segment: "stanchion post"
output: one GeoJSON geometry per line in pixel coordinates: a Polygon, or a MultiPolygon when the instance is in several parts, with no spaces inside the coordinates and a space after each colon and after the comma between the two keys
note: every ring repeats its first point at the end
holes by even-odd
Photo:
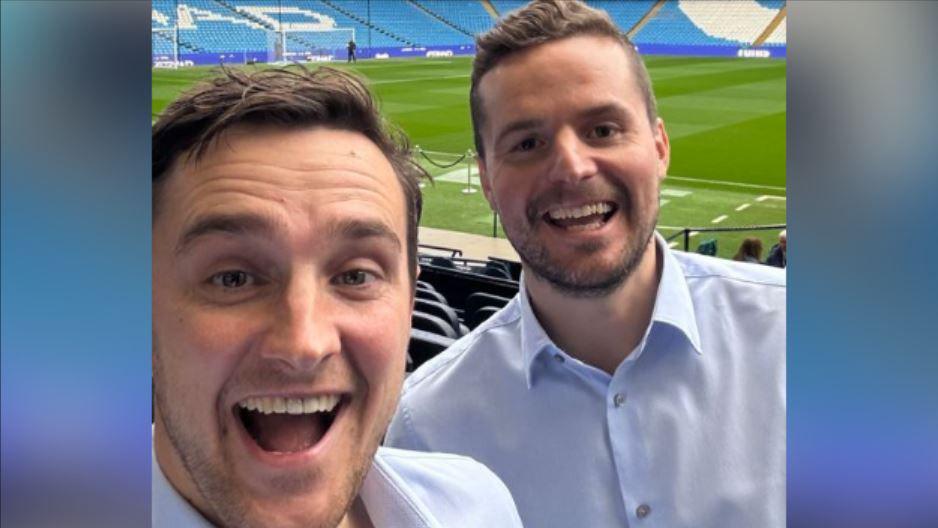
{"type": "Polygon", "coordinates": [[[473,158],[473,153],[471,149],[466,151],[465,156],[467,160],[467,183],[466,187],[462,192],[465,194],[472,194],[478,191],[474,188],[473,188],[471,184],[471,170],[473,158]]]}
{"type": "Polygon", "coordinates": [[[684,245],[684,250],[685,252],[689,251],[689,236],[690,230],[686,227],[683,231],[684,245]]]}

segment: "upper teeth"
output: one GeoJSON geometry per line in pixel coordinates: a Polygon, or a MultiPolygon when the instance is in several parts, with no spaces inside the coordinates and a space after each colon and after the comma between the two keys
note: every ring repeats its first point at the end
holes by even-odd
{"type": "Polygon", "coordinates": [[[579,218],[591,215],[600,214],[604,214],[612,210],[612,206],[607,203],[596,203],[574,208],[563,208],[550,210],[549,213],[550,218],[556,220],[572,218],[579,218]]]}
{"type": "Polygon", "coordinates": [[[323,395],[303,398],[265,397],[256,397],[248,398],[240,402],[239,406],[248,410],[257,411],[266,414],[276,413],[297,414],[324,412],[331,412],[339,402],[341,396],[335,395],[323,395]]]}

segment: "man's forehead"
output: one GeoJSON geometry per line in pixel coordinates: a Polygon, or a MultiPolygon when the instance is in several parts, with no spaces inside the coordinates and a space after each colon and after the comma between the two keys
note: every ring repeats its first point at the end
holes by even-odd
{"type": "Polygon", "coordinates": [[[278,210],[282,207],[317,217],[324,211],[331,216],[341,215],[345,211],[380,217],[397,229],[404,229],[406,212],[402,188],[390,163],[371,141],[357,133],[327,129],[320,129],[252,136],[244,129],[224,137],[200,158],[180,164],[169,173],[166,188],[161,190],[161,216],[168,213],[170,223],[180,228],[211,212],[235,212],[243,210],[278,210]]]}
{"type": "Polygon", "coordinates": [[[209,146],[198,160],[203,166],[212,163],[235,161],[275,162],[288,166],[316,168],[338,162],[365,170],[391,170],[390,162],[374,142],[359,132],[322,126],[285,128],[268,125],[237,125],[220,133],[217,139],[209,146]]]}
{"type": "MultiPolygon", "coordinates": [[[[577,80],[586,81],[588,77],[609,79],[610,93],[620,97],[628,97],[638,94],[638,85],[625,51],[620,42],[610,37],[593,35],[578,35],[546,42],[511,54],[503,59],[480,79],[478,89],[483,108],[489,118],[505,118],[505,112],[512,113],[525,110],[525,105],[538,106],[546,103],[540,90],[532,90],[532,86],[548,89],[558,84],[576,86],[577,80]],[[558,67],[558,62],[564,59],[570,60],[576,68],[558,67]],[[488,110],[497,105],[499,112],[496,116],[488,110]]],[[[592,91],[575,90],[569,94],[578,101],[591,106],[588,100],[593,96],[603,96],[592,91]]]]}

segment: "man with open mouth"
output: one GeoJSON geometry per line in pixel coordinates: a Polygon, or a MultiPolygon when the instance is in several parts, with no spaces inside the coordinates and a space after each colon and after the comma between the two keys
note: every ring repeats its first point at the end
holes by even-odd
{"type": "Polygon", "coordinates": [[[403,378],[417,270],[416,249],[421,202],[418,180],[424,173],[413,162],[405,138],[393,134],[381,118],[367,88],[353,75],[327,68],[309,71],[300,67],[248,73],[230,70],[186,93],[170,105],[153,128],[153,360],[155,399],[153,482],[153,525],[173,528],[190,526],[269,527],[434,527],[521,526],[506,486],[484,466],[463,456],[411,452],[379,446],[398,399],[403,378]]]}
{"type": "Polygon", "coordinates": [[[660,188],[670,161],[670,141],[657,111],[648,74],[635,48],[606,14],[575,0],[537,0],[499,20],[493,29],[478,38],[471,82],[470,102],[482,189],[523,263],[520,293],[502,310],[409,377],[386,441],[392,446],[467,454],[491,468],[510,488],[525,526],[779,527],[785,525],[785,276],[780,270],[672,251],[656,231],[660,188]]]}

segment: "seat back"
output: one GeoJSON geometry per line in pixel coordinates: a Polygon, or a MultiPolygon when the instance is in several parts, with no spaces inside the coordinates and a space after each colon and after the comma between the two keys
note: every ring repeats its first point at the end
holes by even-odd
{"type": "Polygon", "coordinates": [[[419,298],[415,300],[414,310],[436,316],[446,321],[461,337],[459,318],[454,309],[447,305],[436,301],[419,298]]]}
{"type": "Polygon", "coordinates": [[[487,306],[499,308],[504,307],[510,300],[509,298],[482,292],[477,292],[469,295],[466,299],[465,313],[467,318],[471,316],[475,311],[482,307],[487,306]]]}
{"type": "Polygon", "coordinates": [[[484,306],[474,311],[467,319],[467,325],[470,329],[474,329],[501,309],[489,306],[484,306]]]}
{"type": "Polygon", "coordinates": [[[408,358],[406,371],[411,372],[428,360],[440,353],[453,344],[456,340],[421,330],[416,329],[412,329],[408,349],[408,358]]]}
{"type": "Polygon", "coordinates": [[[438,292],[434,290],[427,290],[419,288],[415,292],[415,297],[418,299],[423,299],[435,301],[444,304],[448,304],[447,300],[438,292]]]}
{"type": "Polygon", "coordinates": [[[422,330],[453,339],[459,338],[457,331],[446,321],[439,317],[415,310],[412,316],[412,328],[422,330]]]}

